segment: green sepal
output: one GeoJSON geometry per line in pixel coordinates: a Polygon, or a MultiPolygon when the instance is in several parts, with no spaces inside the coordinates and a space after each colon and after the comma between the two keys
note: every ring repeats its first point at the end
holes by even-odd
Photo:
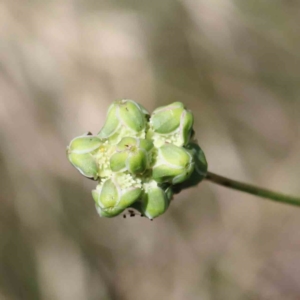
{"type": "Polygon", "coordinates": [[[129,154],[127,167],[129,172],[133,174],[137,174],[142,173],[146,170],[147,164],[147,159],[146,154],[145,152],[141,150],[138,150],[134,152],[129,154]]]}
{"type": "Polygon", "coordinates": [[[118,107],[115,102],[111,104],[108,110],[108,111],[105,123],[104,125],[98,134],[99,137],[102,138],[108,138],[110,137],[117,131],[121,124],[119,118],[117,117],[117,113],[118,107]]]}
{"type": "Polygon", "coordinates": [[[151,117],[151,121],[154,132],[160,133],[161,134],[168,134],[176,130],[180,125],[181,119],[181,115],[184,109],[183,103],[179,102],[175,102],[171,104],[166,106],[160,107],[154,110],[151,117]]]}
{"type": "Polygon", "coordinates": [[[101,207],[96,204],[96,209],[98,213],[101,217],[105,217],[110,218],[114,217],[122,213],[125,209],[115,208],[102,209],[101,207]]]}
{"type": "Polygon", "coordinates": [[[110,167],[113,172],[126,171],[130,172],[132,174],[139,174],[143,173],[150,164],[152,158],[150,152],[153,147],[153,143],[147,140],[129,137],[125,137],[116,145],[116,153],[113,154],[110,159],[110,167]]]}
{"type": "Polygon", "coordinates": [[[97,186],[97,189],[92,191],[92,195],[97,207],[101,210],[103,216],[109,215],[111,217],[115,216],[119,214],[136,201],[141,197],[142,190],[139,186],[133,179],[129,179],[127,175],[116,175],[102,183],[97,186]]]}
{"type": "Polygon", "coordinates": [[[92,191],[92,194],[95,201],[102,209],[114,208],[117,204],[119,201],[120,196],[117,188],[111,179],[107,179],[100,188],[92,191]]]}
{"type": "Polygon", "coordinates": [[[70,153],[69,155],[68,153],[68,158],[71,163],[80,173],[86,177],[90,178],[94,178],[96,180],[98,176],[98,168],[97,163],[94,157],[89,153],[84,154],[70,153]]]}
{"type": "Polygon", "coordinates": [[[138,188],[131,188],[133,189],[129,189],[122,194],[120,201],[118,204],[119,207],[123,207],[127,208],[135,202],[141,197],[142,193],[142,189],[138,188]]]}
{"type": "Polygon", "coordinates": [[[194,118],[192,113],[190,111],[186,110],[182,113],[181,122],[181,126],[179,130],[181,137],[182,141],[182,145],[185,145],[190,141],[193,131],[194,118]]]}
{"type": "Polygon", "coordinates": [[[123,137],[121,141],[117,144],[117,148],[116,146],[117,151],[126,151],[131,149],[137,146],[137,139],[133,137],[123,137]]]}
{"type": "Polygon", "coordinates": [[[190,188],[191,187],[196,186],[206,177],[208,169],[208,166],[205,155],[203,151],[198,144],[194,143],[191,143],[186,146],[186,149],[193,155],[193,159],[195,163],[195,167],[194,170],[189,178],[185,181],[181,183],[174,186],[174,189],[175,193],[179,193],[182,189],[190,188]]]}
{"type": "Polygon", "coordinates": [[[185,147],[192,155],[195,163],[195,170],[199,175],[199,179],[201,175],[202,179],[203,179],[206,177],[208,169],[208,164],[204,153],[200,146],[194,142],[189,144],[185,147]]]}
{"type": "Polygon", "coordinates": [[[153,139],[155,145],[158,147],[166,143],[171,143],[177,146],[182,146],[186,145],[190,141],[193,130],[193,125],[194,121],[193,114],[188,110],[184,106],[181,102],[175,102],[169,105],[157,108],[152,114],[150,121],[150,127],[147,133],[147,138],[153,139]]]}
{"type": "Polygon", "coordinates": [[[153,148],[154,146],[152,141],[147,139],[139,139],[138,142],[139,142],[138,145],[139,148],[145,150],[146,152],[150,152],[153,148]]]}
{"type": "Polygon", "coordinates": [[[115,172],[122,171],[126,169],[126,162],[128,157],[128,153],[126,152],[117,152],[112,155],[110,159],[110,167],[113,172],[115,172]]]}
{"type": "Polygon", "coordinates": [[[147,187],[142,199],[140,208],[143,214],[150,219],[156,218],[157,217],[161,215],[166,211],[168,207],[173,194],[173,193],[170,187],[165,190],[157,185],[157,184],[153,182],[147,187]]]}
{"type": "Polygon", "coordinates": [[[101,147],[102,141],[99,137],[88,135],[83,135],[73,139],[70,144],[67,148],[67,155],[69,160],[74,167],[82,174],[87,177],[97,179],[98,175],[98,167],[97,162],[94,155],[99,148],[101,147]]]}
{"type": "Polygon", "coordinates": [[[136,102],[129,100],[127,100],[119,106],[119,111],[120,117],[125,124],[133,131],[135,132],[139,132],[145,129],[146,123],[146,119],[144,114],[141,110],[139,106],[136,102]]]}
{"type": "Polygon", "coordinates": [[[98,137],[97,136],[83,135],[85,136],[80,136],[73,139],[70,144],[66,151],[69,153],[74,153],[81,154],[90,153],[100,148],[101,145],[103,141],[98,137]]]}
{"type": "Polygon", "coordinates": [[[98,134],[99,138],[105,138],[109,139],[112,143],[118,143],[123,137],[128,136],[141,136],[141,137],[145,135],[146,124],[148,116],[148,112],[140,105],[132,100],[126,99],[115,101],[109,108],[105,124],[98,134]]]}
{"type": "Polygon", "coordinates": [[[152,177],[155,180],[160,183],[169,183],[176,184],[187,180],[193,171],[194,167],[194,164],[192,156],[187,150],[181,147],[178,147],[172,144],[166,144],[158,149],[158,155],[157,160],[153,168],[152,177]]]}

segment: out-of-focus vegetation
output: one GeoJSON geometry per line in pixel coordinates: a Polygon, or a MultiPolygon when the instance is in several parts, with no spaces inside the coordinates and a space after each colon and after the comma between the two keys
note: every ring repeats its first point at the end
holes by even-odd
{"type": "Polygon", "coordinates": [[[274,203],[212,185],[206,182],[177,196],[167,213],[153,222],[141,217],[130,218],[101,219],[97,215],[90,191],[95,184],[83,178],[66,160],[65,149],[71,138],[89,130],[95,133],[101,128],[108,105],[117,98],[132,98],[150,110],[175,101],[183,101],[195,114],[197,137],[206,154],[211,171],[230,177],[295,195],[300,195],[300,1],[236,1],[232,0],[132,1],[57,0],[49,1],[3,0],[0,4],[0,222],[0,300],[27,300],[137,299],[150,300],[157,299],[246,300],[250,299],[295,300],[300,298],[300,209],[274,203]]]}

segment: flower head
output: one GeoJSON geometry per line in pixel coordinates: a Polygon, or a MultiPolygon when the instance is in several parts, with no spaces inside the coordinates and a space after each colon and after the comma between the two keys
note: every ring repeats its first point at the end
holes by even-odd
{"type": "Polygon", "coordinates": [[[164,213],[168,208],[174,193],[197,184],[206,176],[207,164],[203,151],[192,138],[193,132],[193,115],[180,101],[155,109],[150,118],[147,111],[139,104],[131,100],[116,100],[109,108],[104,126],[97,136],[87,134],[73,139],[67,149],[67,156],[72,165],[85,176],[99,181],[97,187],[91,192],[96,205],[97,212],[103,217],[113,217],[119,215],[127,208],[134,208],[149,219],[153,219],[164,213]]]}

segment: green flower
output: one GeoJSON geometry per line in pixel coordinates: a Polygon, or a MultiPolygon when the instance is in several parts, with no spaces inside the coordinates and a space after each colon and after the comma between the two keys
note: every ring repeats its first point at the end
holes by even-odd
{"type": "Polygon", "coordinates": [[[153,180],[149,182],[144,184],[144,188],[145,192],[144,191],[143,197],[140,204],[140,209],[143,215],[144,215],[150,219],[156,218],[157,217],[162,214],[166,211],[168,207],[173,194],[171,187],[164,189],[163,188],[158,186],[156,182],[153,180]]]}
{"type": "Polygon", "coordinates": [[[200,146],[194,142],[190,142],[186,147],[187,150],[192,154],[194,163],[195,163],[195,171],[198,175],[198,179],[200,179],[200,181],[198,181],[198,183],[203,179],[205,178],[207,174],[208,166],[206,158],[204,153],[200,146]]]}
{"type": "Polygon", "coordinates": [[[182,189],[190,188],[191,187],[196,186],[205,178],[207,174],[208,166],[204,152],[202,150],[199,145],[194,142],[187,145],[186,148],[191,154],[193,157],[193,159],[195,166],[193,171],[189,178],[185,181],[174,186],[174,191],[175,193],[179,193],[182,189]]]}
{"type": "Polygon", "coordinates": [[[128,136],[132,137],[136,137],[145,138],[145,131],[147,123],[148,113],[142,106],[135,102],[131,100],[117,100],[109,107],[106,121],[103,128],[101,130],[98,135],[100,138],[104,138],[109,139],[109,141],[116,144],[124,137],[128,136]]]}
{"type": "Polygon", "coordinates": [[[113,172],[128,171],[133,174],[137,174],[142,173],[149,167],[152,158],[151,153],[152,148],[153,150],[153,145],[152,141],[148,140],[129,137],[125,137],[120,141],[116,147],[116,153],[111,156],[110,161],[110,167],[113,172]]]}
{"type": "Polygon", "coordinates": [[[194,167],[193,157],[190,152],[185,149],[181,147],[178,147],[172,144],[166,144],[158,149],[158,154],[155,165],[153,167],[152,178],[159,183],[166,183],[177,184],[182,182],[188,179],[193,171],[194,167]]]}
{"type": "Polygon", "coordinates": [[[189,141],[191,137],[192,133],[193,121],[193,116],[191,112],[185,109],[184,105],[180,102],[174,102],[172,104],[158,108],[152,113],[150,121],[150,129],[148,133],[148,137],[153,139],[155,146],[160,146],[166,142],[172,143],[177,146],[181,146],[186,145],[189,141]]]}
{"type": "Polygon", "coordinates": [[[115,174],[114,176],[100,183],[95,190],[92,191],[92,195],[96,204],[97,210],[100,216],[110,217],[114,217],[122,212],[140,198],[142,194],[141,184],[140,180],[136,180],[128,174],[115,174]]]}
{"type": "Polygon", "coordinates": [[[87,177],[97,179],[98,175],[98,168],[97,161],[95,157],[96,152],[100,147],[103,141],[98,137],[93,136],[89,135],[85,135],[73,139],[67,149],[67,155],[69,160],[74,167],[82,174],[87,177]]]}

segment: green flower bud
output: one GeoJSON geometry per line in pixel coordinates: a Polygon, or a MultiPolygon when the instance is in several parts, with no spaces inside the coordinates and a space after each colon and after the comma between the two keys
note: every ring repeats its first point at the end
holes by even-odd
{"type": "Polygon", "coordinates": [[[92,191],[92,195],[96,204],[98,212],[101,216],[109,217],[113,217],[119,214],[136,201],[140,198],[142,194],[141,183],[139,179],[133,179],[133,177],[128,174],[116,174],[111,178],[106,180],[98,185],[96,189],[92,191]]]}
{"type": "Polygon", "coordinates": [[[205,178],[207,174],[208,166],[205,156],[205,155],[201,148],[195,143],[191,143],[186,146],[186,149],[190,152],[193,157],[194,162],[195,166],[194,170],[189,178],[185,181],[181,183],[174,186],[174,191],[175,193],[179,193],[182,189],[190,188],[191,187],[196,186],[205,178]]]}
{"type": "Polygon", "coordinates": [[[153,180],[149,182],[144,184],[144,187],[145,191],[141,202],[140,207],[142,214],[143,214],[150,219],[156,218],[157,217],[162,214],[166,211],[168,207],[173,194],[172,189],[169,187],[165,189],[162,189],[164,188],[158,186],[156,182],[153,180]]]}
{"type": "Polygon", "coordinates": [[[144,138],[145,136],[145,128],[146,130],[148,112],[139,104],[131,100],[117,100],[110,106],[108,112],[106,121],[103,127],[99,133],[99,137],[108,139],[114,143],[118,143],[123,137],[128,136],[144,138]]]}
{"type": "Polygon", "coordinates": [[[69,160],[74,167],[77,168],[80,173],[87,177],[97,179],[98,175],[98,166],[97,161],[95,157],[96,152],[100,147],[102,143],[101,138],[89,135],[85,135],[76,138],[72,140],[67,150],[67,155],[69,160]]]}
{"type": "Polygon", "coordinates": [[[110,167],[113,172],[128,171],[133,174],[143,173],[149,166],[151,162],[152,157],[151,156],[151,151],[153,147],[153,143],[150,140],[140,139],[129,137],[125,137],[120,141],[116,147],[116,153],[111,156],[110,161],[110,167]]]}
{"type": "Polygon", "coordinates": [[[178,147],[172,144],[166,144],[158,149],[158,153],[155,165],[153,167],[152,178],[159,183],[170,183],[175,184],[183,182],[189,178],[194,169],[194,165],[193,158],[190,152],[185,149],[181,147],[178,147]]]}
{"type": "Polygon", "coordinates": [[[192,154],[195,164],[195,171],[198,175],[199,182],[206,177],[207,173],[208,167],[207,161],[205,155],[203,151],[198,144],[194,143],[191,143],[186,146],[186,149],[192,154]]]}
{"type": "Polygon", "coordinates": [[[148,133],[148,138],[153,138],[155,146],[159,147],[165,143],[165,142],[172,143],[177,146],[181,146],[186,145],[189,141],[191,137],[193,124],[193,116],[191,112],[185,109],[184,105],[180,102],[175,102],[169,105],[157,108],[152,114],[150,121],[150,129],[148,133]]]}

